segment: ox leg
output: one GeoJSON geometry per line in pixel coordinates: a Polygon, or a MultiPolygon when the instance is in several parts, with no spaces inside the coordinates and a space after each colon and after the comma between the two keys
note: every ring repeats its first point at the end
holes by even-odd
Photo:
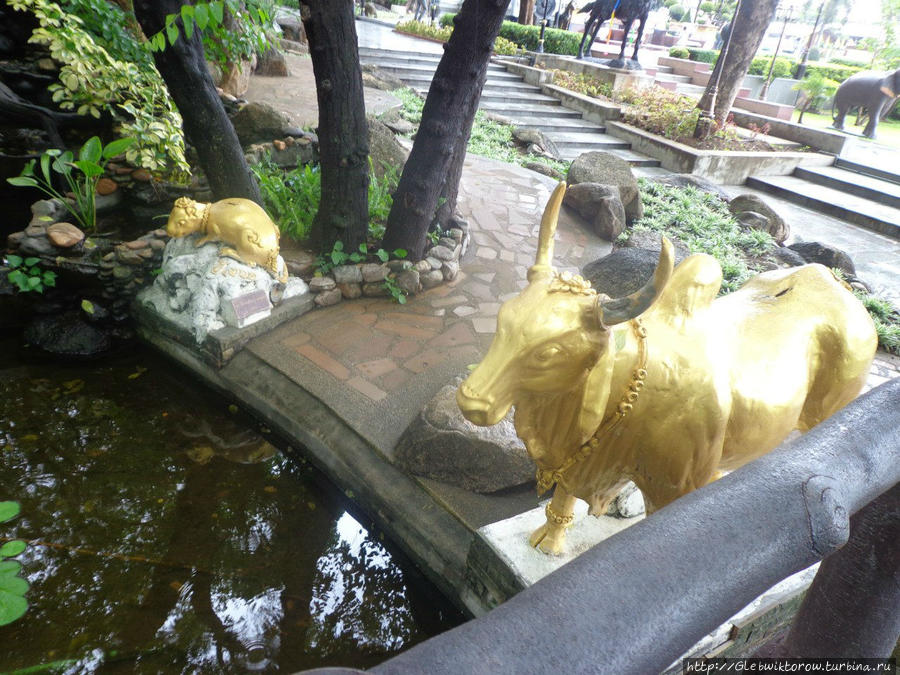
{"type": "Polygon", "coordinates": [[[566,531],[571,525],[574,511],[575,497],[567,493],[559,484],[555,489],[553,498],[547,506],[546,515],[546,522],[533,532],[529,539],[530,545],[548,554],[558,555],[562,552],[566,531]]]}
{"type": "Polygon", "coordinates": [[[624,23],[624,31],[622,39],[620,48],[620,52],[618,60],[624,62],[624,55],[626,50],[627,42],[627,38],[630,32],[633,21],[631,19],[624,23]]]}

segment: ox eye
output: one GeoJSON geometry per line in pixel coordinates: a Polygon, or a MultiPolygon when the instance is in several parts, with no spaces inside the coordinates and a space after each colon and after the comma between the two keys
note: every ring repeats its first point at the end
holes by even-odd
{"type": "Polygon", "coordinates": [[[535,357],[538,361],[547,361],[562,352],[561,348],[557,346],[550,346],[543,349],[536,354],[535,357]]]}

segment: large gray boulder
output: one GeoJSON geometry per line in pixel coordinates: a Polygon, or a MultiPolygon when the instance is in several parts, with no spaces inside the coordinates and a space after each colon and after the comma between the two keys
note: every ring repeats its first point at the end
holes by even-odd
{"type": "Polygon", "coordinates": [[[768,232],[778,244],[782,244],[790,235],[790,228],[781,216],[762,198],[753,194],[743,194],[732,199],[729,204],[729,209],[736,219],[746,227],[757,229],[768,232]],[[744,216],[747,212],[754,215],[744,216]]]}
{"type": "Polygon", "coordinates": [[[269,104],[265,103],[251,102],[240,109],[231,119],[233,125],[242,146],[247,146],[254,143],[270,141],[281,138],[286,135],[285,130],[291,127],[290,120],[282,113],[269,104]]]}
{"type": "Polygon", "coordinates": [[[573,161],[567,175],[567,182],[570,186],[582,183],[595,183],[615,186],[619,189],[620,197],[625,210],[626,218],[629,224],[642,217],[643,213],[637,180],[632,172],[630,164],[626,161],[609,153],[598,151],[592,151],[581,155],[573,161]]]}
{"type": "Polygon", "coordinates": [[[595,183],[579,183],[568,188],[565,194],[563,203],[576,211],[579,215],[590,223],[595,233],[602,238],[608,241],[614,241],[625,228],[626,220],[624,207],[620,198],[619,190],[614,185],[602,185],[595,183]]]}
{"type": "Polygon", "coordinates": [[[369,138],[369,150],[374,172],[379,178],[383,178],[389,168],[395,170],[398,176],[402,170],[409,153],[397,140],[394,134],[388,126],[380,120],[371,117],[367,119],[369,138]]]}
{"type": "Polygon", "coordinates": [[[523,145],[533,154],[543,155],[557,159],[561,158],[560,151],[554,142],[540,130],[514,127],[512,132],[514,139],[523,145]]]}
{"type": "Polygon", "coordinates": [[[840,270],[848,277],[855,277],[856,273],[855,266],[850,256],[844,251],[836,247],[818,242],[799,242],[790,245],[788,248],[799,254],[807,263],[818,263],[830,268],[836,268],[840,270]]]}
{"type": "Polygon", "coordinates": [[[476,426],[463,417],[456,402],[457,383],[442,388],[404,432],[395,450],[395,463],[411,473],[457,486],[474,492],[489,493],[526,483],[534,479],[534,466],[523,444],[516,435],[510,412],[498,425],[487,427],[476,426]]]}
{"type": "MultiPolygon", "coordinates": [[[[632,248],[645,249],[654,252],[658,259],[662,246],[662,236],[657,232],[651,230],[640,228],[634,228],[629,231],[628,239],[621,246],[625,248],[632,248]]],[[[686,245],[678,239],[668,234],[667,237],[672,244],[674,249],[675,259],[675,265],[679,264],[692,253],[686,245]]]]}
{"type": "Polygon", "coordinates": [[[640,289],[652,276],[659,259],[659,252],[637,248],[622,248],[603,258],[591,262],[585,265],[582,271],[583,277],[591,282],[592,286],[599,292],[604,293],[613,298],[623,297],[640,289]]]}

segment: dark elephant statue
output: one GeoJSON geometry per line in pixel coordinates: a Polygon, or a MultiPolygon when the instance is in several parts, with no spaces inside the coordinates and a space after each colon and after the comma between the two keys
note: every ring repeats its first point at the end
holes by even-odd
{"type": "Polygon", "coordinates": [[[865,108],[869,116],[869,120],[863,132],[866,137],[874,138],[877,124],[890,110],[895,98],[900,96],[900,68],[891,72],[866,71],[855,74],[843,82],[837,90],[834,97],[833,108],[835,112],[834,119],[834,128],[843,129],[844,119],[850,108],[865,108]]]}
{"type": "Polygon", "coordinates": [[[641,70],[638,60],[638,51],[649,12],[661,6],[661,0],[595,0],[583,7],[578,13],[591,13],[585,25],[583,36],[579,48],[577,58],[581,59],[590,54],[590,50],[602,24],[614,16],[624,23],[624,30],[619,57],[607,63],[611,67],[641,70]],[[631,60],[626,60],[624,56],[629,32],[632,25],[637,19],[640,23],[631,60]]]}

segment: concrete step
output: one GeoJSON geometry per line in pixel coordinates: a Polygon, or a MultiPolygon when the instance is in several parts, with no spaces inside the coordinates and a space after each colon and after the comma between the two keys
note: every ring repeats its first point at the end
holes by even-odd
{"type": "Polygon", "coordinates": [[[583,153],[600,145],[610,148],[617,148],[628,149],[631,147],[629,142],[604,134],[587,134],[557,133],[552,132],[544,134],[559,147],[562,152],[565,149],[581,150],[583,153]]]}
{"type": "Polygon", "coordinates": [[[570,162],[586,152],[598,151],[607,152],[628,161],[632,167],[657,167],[661,164],[658,160],[652,159],[644,155],[634,152],[627,148],[618,147],[601,144],[595,146],[586,148],[560,148],[560,154],[563,160],[570,162]]]}
{"type": "Polygon", "coordinates": [[[551,106],[561,106],[560,101],[556,98],[539,93],[529,92],[522,92],[510,89],[498,90],[486,86],[483,90],[481,96],[481,100],[487,102],[522,103],[528,103],[541,104],[551,106]]]}
{"type": "Polygon", "coordinates": [[[673,73],[673,69],[671,66],[657,65],[656,68],[656,74],[669,74],[673,73]]]}
{"type": "Polygon", "coordinates": [[[900,184],[873,177],[865,174],[852,172],[845,169],[833,166],[823,167],[798,167],[794,172],[794,176],[853,195],[895,208],[900,208],[900,184]]]}
{"type": "Polygon", "coordinates": [[[550,121],[565,118],[581,118],[581,113],[564,107],[557,104],[556,106],[540,104],[514,103],[502,103],[487,101],[482,101],[480,108],[496,113],[514,120],[525,118],[530,120],[536,118],[550,121]]]}
{"type": "Polygon", "coordinates": [[[698,98],[702,96],[705,91],[705,87],[702,86],[684,83],[677,83],[675,91],[678,93],[698,98]]]}
{"type": "MultiPolygon", "coordinates": [[[[525,83],[521,78],[517,79],[496,78],[488,77],[485,84],[485,90],[504,91],[518,91],[538,95],[542,95],[542,91],[539,87],[525,83]]],[[[433,73],[426,74],[417,72],[413,74],[405,74],[401,72],[399,76],[403,81],[415,86],[429,86],[433,77],[433,73]]]]}
{"type": "Polygon", "coordinates": [[[896,239],[900,239],[900,209],[888,206],[832,188],[819,185],[795,176],[751,176],[746,182],[747,186],[765,191],[806,207],[819,211],[896,239]]]}
{"type": "Polygon", "coordinates": [[[900,184],[900,174],[885,167],[877,168],[840,158],[835,161],[834,166],[840,168],[860,174],[870,176],[893,183],[900,184]]]}
{"type": "MultiPolygon", "coordinates": [[[[415,77],[431,79],[435,71],[435,67],[427,64],[399,63],[390,61],[362,60],[362,63],[375,65],[384,72],[392,74],[401,79],[408,77],[415,77]]],[[[488,70],[488,82],[498,81],[521,82],[523,81],[521,77],[503,70],[498,71],[488,70]]]]}
{"type": "Polygon", "coordinates": [[[691,83],[692,79],[690,76],[665,73],[657,73],[654,80],[658,83],[663,82],[672,82],[678,84],[687,83],[691,83]]]}
{"type": "Polygon", "coordinates": [[[523,128],[530,129],[538,129],[546,133],[581,133],[604,134],[606,130],[604,126],[600,126],[594,123],[586,121],[580,118],[559,118],[545,121],[530,119],[518,125],[523,128]]]}
{"type": "MultiPolygon", "coordinates": [[[[433,54],[415,54],[401,51],[379,50],[360,46],[358,53],[361,61],[365,63],[370,63],[380,67],[391,66],[429,67],[432,71],[436,69],[442,55],[433,54]]],[[[508,74],[514,77],[519,77],[509,73],[502,65],[492,63],[488,64],[488,72],[492,74],[508,74]]]]}

